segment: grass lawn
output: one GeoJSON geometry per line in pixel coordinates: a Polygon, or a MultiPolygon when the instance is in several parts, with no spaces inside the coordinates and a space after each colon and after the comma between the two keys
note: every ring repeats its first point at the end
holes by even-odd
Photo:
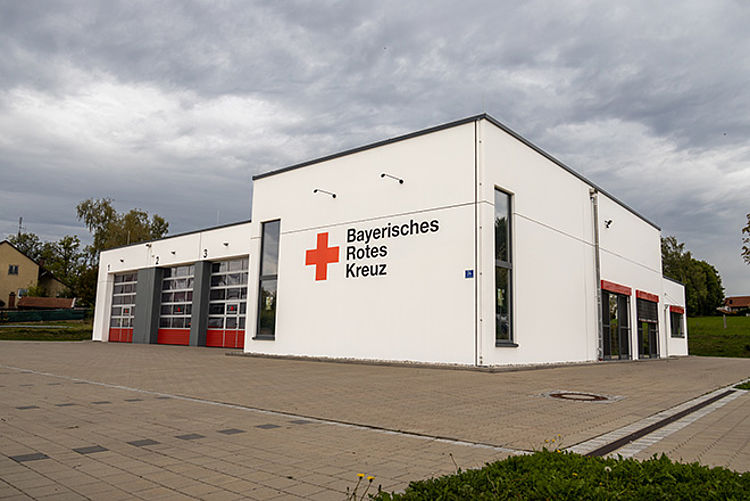
{"type": "Polygon", "coordinates": [[[740,316],[726,316],[727,329],[723,329],[723,320],[721,316],[714,316],[710,317],[687,317],[689,353],[692,355],[707,356],[750,357],[750,317],[740,316]]]}
{"type": "Polygon", "coordinates": [[[0,340],[54,341],[77,341],[91,339],[93,319],[85,320],[72,320],[0,324],[0,340]]]}

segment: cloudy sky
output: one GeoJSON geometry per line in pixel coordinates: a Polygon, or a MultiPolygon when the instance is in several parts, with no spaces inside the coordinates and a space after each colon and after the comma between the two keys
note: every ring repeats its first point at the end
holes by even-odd
{"type": "Polygon", "coordinates": [[[87,232],[75,218],[75,204],[89,197],[111,197],[120,211],[137,207],[167,218],[171,234],[250,218],[251,175],[482,112],[487,112],[623,200],[720,269],[727,294],[750,294],[750,268],[740,260],[740,231],[750,207],[750,3],[741,0],[590,2],[481,1],[427,2],[381,1],[343,2],[30,1],[0,0],[0,236],[15,233],[21,215],[26,229],[50,240],[73,233],[88,241],[87,232]]]}

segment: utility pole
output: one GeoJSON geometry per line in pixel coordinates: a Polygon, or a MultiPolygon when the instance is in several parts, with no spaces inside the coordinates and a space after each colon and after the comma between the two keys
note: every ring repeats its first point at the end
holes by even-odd
{"type": "Polygon", "coordinates": [[[23,227],[22,226],[23,216],[19,217],[18,230],[18,238],[20,239],[23,227]]]}

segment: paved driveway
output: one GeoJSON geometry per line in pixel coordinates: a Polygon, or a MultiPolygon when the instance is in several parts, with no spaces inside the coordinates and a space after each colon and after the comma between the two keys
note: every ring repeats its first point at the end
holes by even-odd
{"type": "MultiPolygon", "coordinates": [[[[357,472],[376,476],[374,484],[390,490],[404,488],[408,481],[479,465],[517,451],[537,449],[560,434],[563,446],[573,445],[628,425],[750,376],[750,360],[703,358],[602,364],[492,373],[462,370],[383,366],[227,356],[219,349],[124,344],[0,342],[0,497],[11,494],[36,498],[68,496],[73,499],[157,498],[274,498],[343,499],[346,487],[354,485],[357,472]],[[602,394],[618,398],[609,403],[558,400],[541,395],[557,390],[602,394]]],[[[748,421],[737,408],[748,410],[748,395],[744,395],[679,431],[683,455],[745,471],[750,469],[747,453],[748,421]],[[700,422],[728,412],[733,417],[722,420],[715,446],[726,455],[701,455],[683,447],[706,434],[700,422]]],[[[666,437],[663,441],[667,451],[678,450],[666,437]]],[[[659,452],[658,443],[645,452],[659,452]]]]}

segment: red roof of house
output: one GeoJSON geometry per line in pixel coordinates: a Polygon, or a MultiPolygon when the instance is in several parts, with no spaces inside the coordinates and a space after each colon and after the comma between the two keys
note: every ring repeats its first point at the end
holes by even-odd
{"type": "Polygon", "coordinates": [[[75,298],[62,298],[40,297],[23,296],[18,300],[17,307],[20,308],[47,309],[70,309],[74,307],[75,303],[75,298]]]}
{"type": "Polygon", "coordinates": [[[741,307],[750,307],[750,296],[736,296],[732,297],[727,297],[725,300],[725,306],[736,308],[741,307]]]}

